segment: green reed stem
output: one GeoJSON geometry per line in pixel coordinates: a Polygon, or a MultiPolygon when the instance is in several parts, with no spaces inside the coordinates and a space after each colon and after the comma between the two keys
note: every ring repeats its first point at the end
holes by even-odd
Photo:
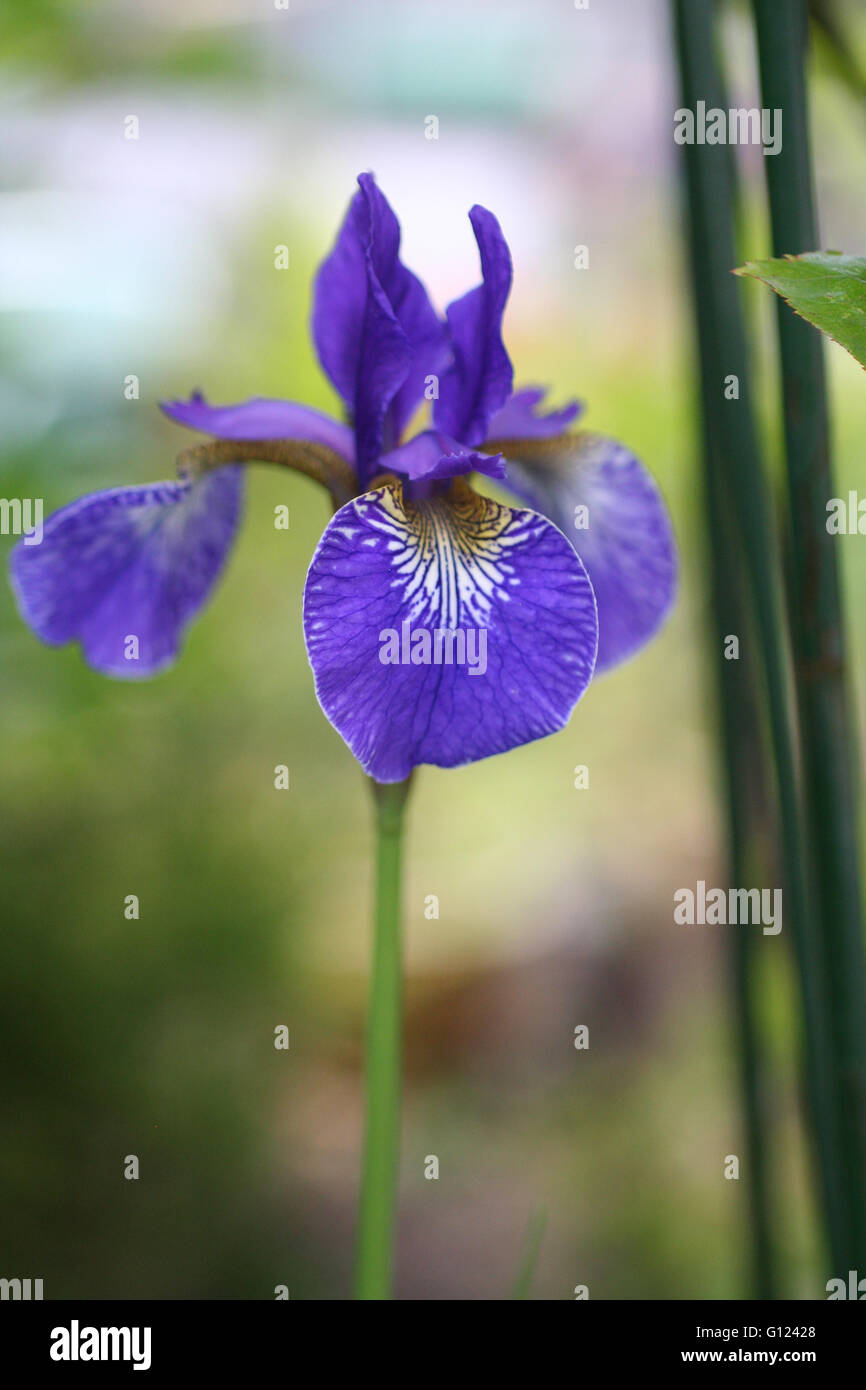
{"type": "Polygon", "coordinates": [[[403,822],[409,779],[403,783],[387,784],[372,783],[376,812],[376,885],[374,941],[366,1042],[366,1108],[356,1266],[356,1297],[363,1300],[385,1300],[391,1297],[399,1167],[402,1003],[401,896],[403,822]]]}
{"type": "MultiPolygon", "coordinates": [[[[834,1265],[845,1244],[845,1210],[840,1198],[840,1124],[833,1079],[833,1049],[804,853],[781,610],[770,501],[758,445],[750,397],[750,372],[738,285],[730,272],[737,262],[733,236],[733,201],[728,150],[724,146],[688,145],[684,147],[690,247],[704,398],[722,397],[722,403],[704,425],[715,431],[715,457],[723,471],[717,482],[730,496],[735,536],[741,546],[762,671],[775,776],[784,866],[785,918],[794,947],[802,1005],[804,1075],[823,1216],[834,1265]],[[733,373],[739,380],[739,398],[724,400],[724,379],[733,373]]],[[[673,0],[683,106],[694,109],[699,98],[710,107],[726,108],[714,48],[712,0],[673,0]]]]}
{"type": "MultiPolygon", "coordinates": [[[[722,362],[711,366],[704,353],[700,370],[703,480],[703,497],[712,604],[712,664],[715,677],[720,734],[718,751],[727,815],[727,881],[729,888],[758,881],[758,872],[767,872],[771,860],[773,835],[766,785],[767,769],[759,691],[749,625],[742,548],[739,544],[729,490],[722,485],[725,464],[719,450],[721,410],[728,404],[717,387],[724,374],[722,362]],[[743,636],[739,660],[727,660],[723,649],[730,634],[743,636]]],[[[766,1107],[765,1060],[759,1021],[758,968],[767,948],[752,931],[734,929],[728,937],[728,959],[746,1158],[743,1175],[748,1196],[747,1224],[753,1298],[770,1301],[778,1296],[773,1245],[769,1173],[769,1127],[766,1107]]],[[[704,277],[696,276],[693,286],[697,327],[703,322],[706,301],[704,277]]],[[[736,164],[732,158],[729,165],[736,222],[739,222],[740,203],[736,164]]]]}
{"type": "MultiPolygon", "coordinates": [[[[835,495],[821,335],[777,299],[788,487],[789,560],[788,571],[793,653],[800,721],[803,768],[826,978],[840,1092],[848,1232],[843,1265],[833,1272],[866,1267],[866,974],[863,949],[863,908],[859,872],[858,828],[852,772],[857,760],[846,686],[845,644],[835,539],[826,529],[826,502],[835,495]]],[[[782,112],[782,147],[778,155],[765,159],[774,255],[820,249],[809,154],[807,97],[804,64],[808,25],[805,0],[754,0],[763,105],[782,112]]]]}
{"type": "MultiPolygon", "coordinates": [[[[717,430],[711,426],[716,402],[711,397],[702,400],[704,487],[714,615],[713,650],[721,733],[719,752],[726,797],[728,829],[728,887],[754,883],[770,867],[772,834],[766,787],[766,760],[756,675],[748,641],[743,643],[738,661],[724,659],[724,645],[728,634],[746,634],[748,625],[744,580],[729,499],[719,481],[723,473],[716,446],[717,430]]],[[[763,1301],[778,1298],[773,1243],[769,1172],[769,1128],[766,1104],[766,1063],[760,1028],[759,967],[769,945],[748,926],[730,932],[728,957],[746,1153],[744,1178],[748,1195],[748,1228],[750,1239],[752,1297],[763,1301]]]]}

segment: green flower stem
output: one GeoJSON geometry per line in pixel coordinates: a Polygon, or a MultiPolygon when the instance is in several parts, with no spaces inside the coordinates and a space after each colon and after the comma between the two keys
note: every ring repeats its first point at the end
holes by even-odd
{"type": "MultiPolygon", "coordinates": [[[[719,775],[724,788],[727,813],[727,875],[729,887],[759,882],[773,860],[772,823],[767,787],[768,768],[753,645],[744,640],[738,661],[725,659],[726,636],[749,632],[746,579],[730,492],[723,484],[725,469],[719,445],[723,423],[718,416],[728,405],[716,387],[724,364],[707,362],[705,353],[700,376],[704,507],[712,605],[712,665],[715,677],[719,723],[719,775]]],[[[767,945],[747,928],[733,930],[729,937],[729,965],[735,1049],[739,1067],[742,1123],[746,1157],[744,1176],[748,1199],[747,1226],[750,1239],[752,1295],[762,1301],[778,1297],[769,1176],[770,1150],[765,1078],[766,1064],[759,1021],[758,968],[767,945]]],[[[700,327],[706,305],[703,276],[695,276],[696,324],[700,327]]],[[[733,158],[729,164],[735,208],[739,210],[739,185],[733,158]]]]}
{"type": "MultiPolygon", "coordinates": [[[[727,147],[688,145],[684,147],[691,251],[704,399],[722,395],[726,375],[737,375],[740,396],[714,412],[711,425],[717,432],[717,457],[725,470],[719,485],[729,490],[736,538],[741,545],[766,700],[784,862],[785,918],[794,948],[802,1003],[802,1060],[821,1204],[833,1268],[846,1248],[846,1217],[840,1143],[841,1131],[833,1047],[808,864],[804,851],[794,737],[785,662],[784,625],[771,506],[750,400],[750,368],[737,281],[730,273],[737,262],[733,236],[733,200],[727,147]]],[[[723,107],[724,99],[714,49],[713,0],[673,0],[683,106],[694,110],[699,99],[711,107],[723,107]]]]}
{"type": "Polygon", "coordinates": [[[366,1109],[356,1267],[356,1297],[363,1300],[385,1300],[391,1296],[399,1166],[402,1004],[401,877],[404,810],[410,781],[388,784],[372,783],[376,812],[376,884],[375,929],[366,1044],[366,1109]]]}
{"type": "MultiPolygon", "coordinates": [[[[727,882],[729,887],[764,881],[777,857],[769,786],[767,750],[744,560],[737,536],[736,515],[729,489],[724,486],[725,468],[719,445],[725,429],[719,414],[729,406],[716,387],[725,363],[709,357],[713,349],[707,344],[700,373],[703,482],[703,494],[713,621],[710,626],[719,718],[719,772],[727,809],[727,882]],[[728,634],[748,634],[736,661],[726,660],[725,649],[728,634]]],[[[761,1027],[760,970],[770,944],[746,928],[728,934],[728,956],[735,1052],[739,1068],[742,1125],[746,1159],[744,1177],[748,1200],[746,1226],[750,1240],[752,1297],[769,1301],[779,1297],[770,1174],[772,1161],[771,1122],[767,1102],[767,1063],[761,1027]]],[[[736,159],[730,146],[728,164],[736,241],[742,221],[742,199],[736,159]]],[[[693,257],[696,327],[700,330],[707,298],[697,258],[693,257]]],[[[728,106],[721,72],[722,100],[728,106]]]]}
{"type": "MultiPolygon", "coordinates": [[[[799,708],[804,777],[824,963],[836,1055],[847,1200],[848,1241],[841,1268],[866,1268],[866,975],[863,948],[863,908],[859,877],[859,851],[852,769],[857,762],[846,687],[846,657],[837,563],[838,540],[826,530],[826,502],[836,495],[832,469],[821,335],[777,300],[789,503],[789,584],[794,667],[799,708]]],[[[806,0],[754,0],[763,104],[782,111],[784,136],[779,154],[765,160],[775,256],[819,249],[810,164],[804,54],[807,37],[806,0]]]]}
{"type": "MultiPolygon", "coordinates": [[[[726,791],[728,827],[728,885],[734,887],[761,881],[773,861],[772,824],[767,791],[767,767],[756,673],[750,645],[745,643],[737,661],[724,659],[726,635],[749,630],[742,561],[737,548],[730,500],[720,482],[723,474],[713,419],[717,404],[711,395],[703,401],[704,486],[714,618],[712,637],[720,723],[720,772],[726,791]]],[[[770,1301],[778,1297],[771,1210],[769,1120],[766,1103],[766,1062],[760,1027],[759,966],[769,944],[747,927],[734,928],[729,937],[729,964],[746,1156],[744,1179],[747,1188],[753,1298],[770,1301]]]]}

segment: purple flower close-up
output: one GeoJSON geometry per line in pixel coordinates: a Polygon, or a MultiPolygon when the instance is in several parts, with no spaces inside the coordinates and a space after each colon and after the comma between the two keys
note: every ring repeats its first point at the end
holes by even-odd
{"type": "Polygon", "coordinates": [[[316,276],[311,330],[321,365],[345,407],[346,423],[300,403],[260,398],[225,406],[210,405],[200,392],[161,407],[174,422],[222,442],[175,482],[116,488],[80,499],[48,518],[41,546],[15,546],[10,575],[22,617],[43,641],[55,645],[78,640],[91,667],[116,678],[153,676],[176,658],[185,628],[209,597],[230,553],[242,513],[243,464],[258,458],[302,468],[329,488],[336,509],[310,562],[303,603],[304,636],[321,707],[367,773],[379,782],[402,781],[418,763],[453,767],[513,748],[563,728],[594,674],[633,654],[656,632],[671,607],[676,583],[676,551],[665,505],[648,471],[623,445],[599,435],[568,431],[582,409],[576,402],[546,411],[541,387],[513,389],[512,365],[502,338],[502,317],[511,287],[512,257],[495,216],[476,204],[469,215],[481,259],[481,283],[437,314],[422,283],[400,260],[400,224],[371,175],[363,173],[334,246],[316,276]],[[433,402],[430,425],[407,439],[406,428],[425,400],[433,402]],[[515,504],[485,496],[472,485],[477,477],[492,480],[515,504]]]}

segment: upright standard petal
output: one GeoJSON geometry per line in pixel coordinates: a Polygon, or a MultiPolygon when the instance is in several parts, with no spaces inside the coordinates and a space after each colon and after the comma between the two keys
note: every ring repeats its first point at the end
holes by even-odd
{"type": "Polygon", "coordinates": [[[561,729],[591,679],[597,644],[596,602],[585,570],[565,536],[536,512],[504,506],[478,496],[461,478],[423,502],[406,503],[398,486],[384,486],[354,500],[338,512],[327,527],[311,563],[304,596],[304,629],[321,708],[369,775],[382,782],[400,781],[419,763],[453,767],[499,753],[561,729]]]}
{"type": "Polygon", "coordinates": [[[569,428],[582,411],[582,405],[576,400],[559,409],[542,414],[538,412],[547,393],[544,388],[529,387],[515,391],[489,422],[488,435],[490,439],[541,438],[559,435],[569,428]]]}
{"type": "Polygon", "coordinates": [[[210,405],[200,392],[194,392],[188,401],[162,402],[160,408],[174,422],[217,438],[235,440],[290,439],[325,445],[340,454],[351,464],[354,460],[354,434],[348,426],[309,406],[284,400],[258,397],[239,403],[221,406],[210,405]]]}
{"type": "Polygon", "coordinates": [[[625,447],[610,439],[583,433],[547,440],[498,440],[493,446],[506,454],[507,487],[551,519],[571,540],[586,567],[596,595],[599,625],[598,672],[632,655],[654,635],[671,609],[676,587],[677,563],[675,541],[665,504],[651,475],[625,447]]]}
{"type": "Polygon", "coordinates": [[[45,524],[41,545],[17,544],[10,558],[11,579],[21,615],[41,639],[52,646],[80,640],[87,662],[98,671],[119,678],[143,678],[157,673],[176,658],[185,627],[211,593],[236,534],[242,508],[243,469],[232,466],[208,474],[193,484],[172,482],[113,489],[84,497],[53,514],[45,524]]]}
{"type": "Polygon", "coordinates": [[[497,219],[488,211],[476,204],[469,214],[481,258],[482,283],[449,306],[446,313],[454,359],[440,379],[438,400],[434,404],[434,422],[438,428],[470,445],[480,444],[487,437],[490,420],[511,396],[513,375],[512,365],[501,336],[502,317],[511,286],[512,268],[510,253],[497,219]]]}
{"type": "Polygon", "coordinates": [[[400,231],[396,217],[370,174],[359,176],[359,192],[354,196],[333,250],[318,271],[314,292],[313,335],[322,366],[353,416],[358,442],[359,467],[365,476],[374,465],[386,435],[386,448],[395,443],[424,392],[425,377],[438,374],[447,352],[447,335],[420,281],[399,261],[400,231]]]}

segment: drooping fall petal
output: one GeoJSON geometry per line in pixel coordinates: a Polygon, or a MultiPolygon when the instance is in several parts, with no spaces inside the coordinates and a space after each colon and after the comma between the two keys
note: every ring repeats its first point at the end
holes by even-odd
{"type": "Polygon", "coordinates": [[[330,521],[311,563],[304,595],[304,628],[321,707],[367,773],[382,782],[402,780],[419,763],[451,767],[499,753],[561,729],[592,677],[597,643],[596,605],[586,571],[565,536],[536,512],[501,505],[476,495],[462,479],[423,502],[407,504],[397,486],[385,486],[349,502],[330,521]]]}
{"type": "Polygon", "coordinates": [[[599,625],[598,671],[602,671],[633,654],[655,634],[671,608],[675,594],[677,571],[676,546],[665,503],[651,475],[623,445],[604,437],[581,432],[551,440],[499,440],[496,445],[506,454],[507,485],[516,495],[543,513],[568,536],[586,567],[596,595],[599,625]]]}
{"type": "Polygon", "coordinates": [[[209,597],[223,567],[236,533],[242,509],[242,468],[228,466],[191,483],[171,482],[113,489],[85,496],[48,517],[40,545],[17,544],[10,557],[11,579],[22,617],[43,641],[54,646],[80,640],[88,665],[110,676],[135,679],[153,675],[171,663],[177,655],[186,626],[209,597]]]}

